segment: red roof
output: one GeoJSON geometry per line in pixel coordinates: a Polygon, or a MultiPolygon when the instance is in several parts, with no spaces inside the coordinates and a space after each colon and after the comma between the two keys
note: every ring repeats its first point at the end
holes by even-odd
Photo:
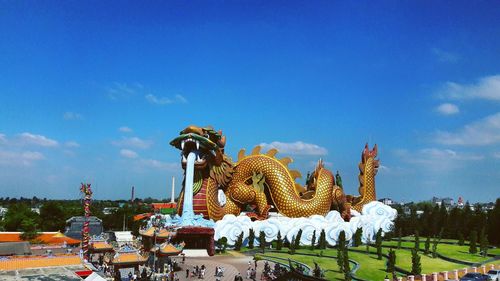
{"type": "Polygon", "coordinates": [[[177,208],[177,203],[151,203],[152,207],[156,210],[161,209],[168,209],[177,208]]]}

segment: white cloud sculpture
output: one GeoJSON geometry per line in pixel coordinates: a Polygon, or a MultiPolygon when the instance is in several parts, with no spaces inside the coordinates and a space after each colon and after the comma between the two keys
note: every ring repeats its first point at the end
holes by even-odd
{"type": "MultiPolygon", "coordinates": [[[[245,215],[236,216],[232,215],[226,215],[223,219],[216,222],[215,227],[215,241],[222,237],[226,237],[229,245],[234,245],[239,235],[243,232],[243,239],[247,241],[249,234],[249,230],[253,229],[257,238],[261,230],[264,231],[267,243],[277,239],[278,231],[284,239],[285,237],[289,242],[295,237],[300,229],[302,229],[302,233],[300,241],[300,245],[310,245],[314,231],[316,231],[316,241],[322,230],[325,230],[327,243],[331,246],[337,245],[338,236],[342,230],[345,232],[347,240],[351,240],[354,234],[358,228],[362,228],[363,232],[362,239],[363,243],[374,240],[375,235],[378,229],[382,229],[383,234],[393,229],[394,221],[397,215],[397,211],[389,206],[377,201],[373,201],[365,205],[361,213],[353,211],[353,216],[349,222],[345,222],[337,211],[330,211],[326,216],[314,215],[307,218],[290,218],[282,216],[273,216],[266,220],[253,222],[245,215]]],[[[258,239],[256,239],[254,244],[258,245],[258,239]]]]}

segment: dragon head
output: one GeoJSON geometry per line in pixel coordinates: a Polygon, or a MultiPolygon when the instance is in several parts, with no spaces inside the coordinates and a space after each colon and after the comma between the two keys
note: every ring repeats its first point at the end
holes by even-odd
{"type": "Polygon", "coordinates": [[[191,125],[181,131],[179,136],[173,139],[170,144],[181,151],[183,169],[186,168],[188,154],[193,151],[196,155],[195,170],[202,171],[209,171],[211,177],[224,187],[229,182],[232,172],[232,164],[230,159],[224,154],[224,150],[226,139],[222,134],[222,131],[215,131],[211,126],[203,127],[199,127],[191,125]]]}
{"type": "Polygon", "coordinates": [[[216,165],[222,161],[222,156],[224,152],[225,141],[225,137],[223,137],[221,131],[217,132],[211,127],[205,127],[189,126],[181,131],[179,136],[172,140],[170,144],[180,150],[181,150],[182,162],[183,169],[185,168],[187,160],[186,161],[187,156],[190,152],[194,152],[196,154],[195,169],[202,169],[206,167],[208,162],[216,163],[216,165]]]}

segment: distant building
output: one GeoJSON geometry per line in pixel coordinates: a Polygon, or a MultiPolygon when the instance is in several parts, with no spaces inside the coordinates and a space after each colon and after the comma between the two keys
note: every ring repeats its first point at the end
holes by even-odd
{"type": "Polygon", "coordinates": [[[392,200],[393,199],[387,198],[382,198],[377,201],[381,202],[386,205],[394,205],[397,203],[392,200]]]}
{"type": "Polygon", "coordinates": [[[464,202],[462,197],[459,197],[458,200],[457,205],[459,208],[463,208],[464,206],[464,202]]]}
{"type": "Polygon", "coordinates": [[[8,210],[8,208],[0,207],[0,217],[2,217],[2,220],[3,218],[6,214],[8,210]]]}
{"type": "Polygon", "coordinates": [[[103,210],[103,214],[105,215],[109,215],[113,213],[114,212],[120,208],[117,207],[105,207],[103,210]]]}
{"type": "Polygon", "coordinates": [[[454,201],[453,199],[448,197],[444,198],[433,197],[432,199],[432,203],[437,205],[440,206],[442,205],[440,204],[444,204],[444,206],[448,209],[455,205],[454,201]]]}
{"type": "MultiPolygon", "coordinates": [[[[67,220],[66,223],[65,235],[72,238],[77,239],[82,239],[82,231],[83,225],[85,221],[85,216],[75,216],[67,220]]],[[[101,235],[103,229],[102,220],[96,217],[92,216],[89,219],[90,236],[101,235]]]]}

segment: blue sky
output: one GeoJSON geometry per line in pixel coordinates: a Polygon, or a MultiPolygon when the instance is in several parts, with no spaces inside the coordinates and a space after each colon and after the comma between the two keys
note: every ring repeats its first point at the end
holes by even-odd
{"type": "Polygon", "coordinates": [[[350,2],[320,1],[311,2],[277,1],[151,1],[146,2],[110,1],[1,1],[0,6],[0,197],[33,196],[55,198],[77,198],[80,181],[93,183],[96,198],[130,198],[130,186],[136,186],[136,196],[169,197],[170,177],[181,177],[179,152],[167,143],[189,124],[211,125],[227,134],[227,153],[235,157],[240,148],[250,149],[259,144],[281,148],[281,155],[294,157],[293,167],[305,174],[320,157],[331,170],[340,170],[348,193],[357,193],[357,166],[364,143],[377,143],[382,166],[377,177],[377,196],[406,201],[428,199],[433,196],[463,197],[471,201],[491,201],[499,195],[500,137],[500,6],[497,1],[383,2],[363,1],[350,2]]]}

